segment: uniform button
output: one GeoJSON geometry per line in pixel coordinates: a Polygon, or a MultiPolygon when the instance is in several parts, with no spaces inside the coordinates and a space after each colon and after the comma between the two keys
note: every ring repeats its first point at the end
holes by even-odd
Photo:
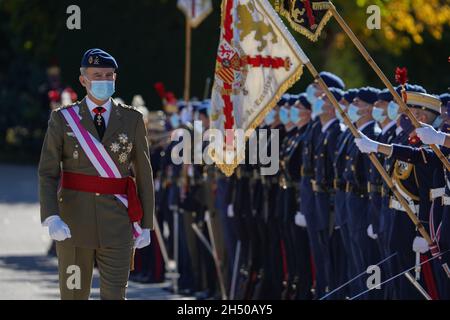
{"type": "Polygon", "coordinates": [[[99,197],[101,195],[98,193],[96,193],[96,196],[99,197]]]}
{"type": "Polygon", "coordinates": [[[59,202],[62,202],[63,200],[62,196],[60,199],[59,197],[59,202]]]}

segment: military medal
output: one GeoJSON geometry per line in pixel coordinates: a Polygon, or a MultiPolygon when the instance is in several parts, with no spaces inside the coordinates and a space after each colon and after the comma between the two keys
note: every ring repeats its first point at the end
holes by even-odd
{"type": "Polygon", "coordinates": [[[96,118],[98,126],[102,126],[102,118],[101,114],[97,114],[97,117],[96,118]]]}

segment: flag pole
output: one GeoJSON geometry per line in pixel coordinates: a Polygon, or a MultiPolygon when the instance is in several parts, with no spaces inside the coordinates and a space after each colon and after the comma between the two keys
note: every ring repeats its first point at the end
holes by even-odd
{"type": "MultiPolygon", "coordinates": [[[[334,4],[330,4],[330,10],[332,14],[340,26],[360,52],[368,63],[376,73],[380,79],[393,96],[394,100],[400,107],[402,113],[406,114],[411,121],[415,128],[421,128],[422,126],[415,116],[407,106],[407,105],[394,88],[389,80],[365,48],[342,17],[338,12],[334,4]]],[[[450,171],[450,163],[446,157],[443,154],[439,147],[435,145],[430,145],[431,148],[443,164],[448,171],[450,171]]]]}
{"type": "Polygon", "coordinates": [[[186,16],[186,35],[185,56],[185,69],[184,90],[184,99],[186,103],[188,103],[190,98],[190,91],[191,69],[191,52],[192,32],[192,28],[190,23],[190,19],[186,16]]]}
{"type": "MultiPolygon", "coordinates": [[[[414,224],[422,236],[427,242],[431,248],[434,244],[434,243],[428,233],[425,229],[423,225],[415,214],[411,209],[408,203],[396,188],[391,178],[385,170],[374,153],[370,153],[368,156],[374,165],[381,176],[405,210],[407,214],[414,224]]],[[[361,138],[361,134],[350,120],[344,110],[340,107],[338,102],[334,96],[330,91],[328,87],[315,68],[309,60],[305,65],[311,73],[316,81],[320,84],[324,91],[327,97],[331,102],[336,110],[340,113],[345,123],[355,138],[361,138]]]]}

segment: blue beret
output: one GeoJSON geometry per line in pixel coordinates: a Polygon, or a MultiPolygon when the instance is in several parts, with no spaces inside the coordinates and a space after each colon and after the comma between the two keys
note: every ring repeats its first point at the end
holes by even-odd
{"type": "Polygon", "coordinates": [[[378,99],[379,90],[371,87],[364,87],[359,90],[357,96],[359,99],[367,103],[371,104],[375,103],[378,99]]]}
{"type": "Polygon", "coordinates": [[[330,91],[334,96],[338,102],[341,100],[344,93],[343,90],[336,88],[330,88],[330,91]]]}
{"type": "Polygon", "coordinates": [[[303,93],[299,95],[298,99],[303,106],[307,109],[311,110],[311,105],[307,98],[307,94],[305,93],[303,93]]]}
{"type": "Polygon", "coordinates": [[[83,56],[81,63],[81,67],[86,68],[90,67],[105,68],[111,68],[118,69],[118,65],[115,59],[108,53],[100,49],[95,48],[87,50],[83,56]]]}
{"type": "Polygon", "coordinates": [[[346,101],[350,103],[352,103],[355,97],[356,97],[359,90],[357,89],[350,89],[346,92],[345,92],[343,96],[346,101]]]}
{"type": "Polygon", "coordinates": [[[447,105],[450,101],[450,95],[449,93],[445,93],[441,95],[440,94],[439,98],[441,101],[443,106],[447,106],[447,105]]]}
{"type": "Polygon", "coordinates": [[[391,102],[393,100],[393,96],[389,90],[390,89],[383,89],[385,90],[381,90],[378,95],[378,100],[382,101],[391,102]]]}
{"type": "Polygon", "coordinates": [[[343,90],[345,89],[345,85],[342,79],[335,75],[335,74],[328,72],[324,71],[320,73],[321,78],[322,78],[329,88],[337,88],[343,90]]]}

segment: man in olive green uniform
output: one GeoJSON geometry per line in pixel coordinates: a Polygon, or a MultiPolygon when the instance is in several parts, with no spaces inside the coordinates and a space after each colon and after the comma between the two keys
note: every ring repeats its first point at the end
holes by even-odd
{"type": "Polygon", "coordinates": [[[42,150],[39,166],[39,186],[42,224],[49,228],[50,237],[57,242],[61,299],[89,299],[94,261],[97,262],[100,275],[100,295],[102,299],[124,299],[134,248],[141,248],[150,244],[150,231],[153,227],[154,199],[153,178],[145,127],[142,115],[136,109],[116,103],[111,97],[115,89],[117,63],[111,55],[99,49],[91,49],[86,52],[82,60],[80,82],[87,89],[87,96],[80,102],[59,109],[52,112],[42,150]],[[78,124],[91,139],[98,144],[103,151],[104,160],[101,154],[89,151],[89,146],[76,133],[78,132],[65,116],[75,110],[80,118],[78,124]],[[98,164],[102,162],[105,172],[116,171],[115,176],[107,176],[99,169],[98,164]],[[97,164],[92,159],[92,154],[96,154],[97,164]]]}

